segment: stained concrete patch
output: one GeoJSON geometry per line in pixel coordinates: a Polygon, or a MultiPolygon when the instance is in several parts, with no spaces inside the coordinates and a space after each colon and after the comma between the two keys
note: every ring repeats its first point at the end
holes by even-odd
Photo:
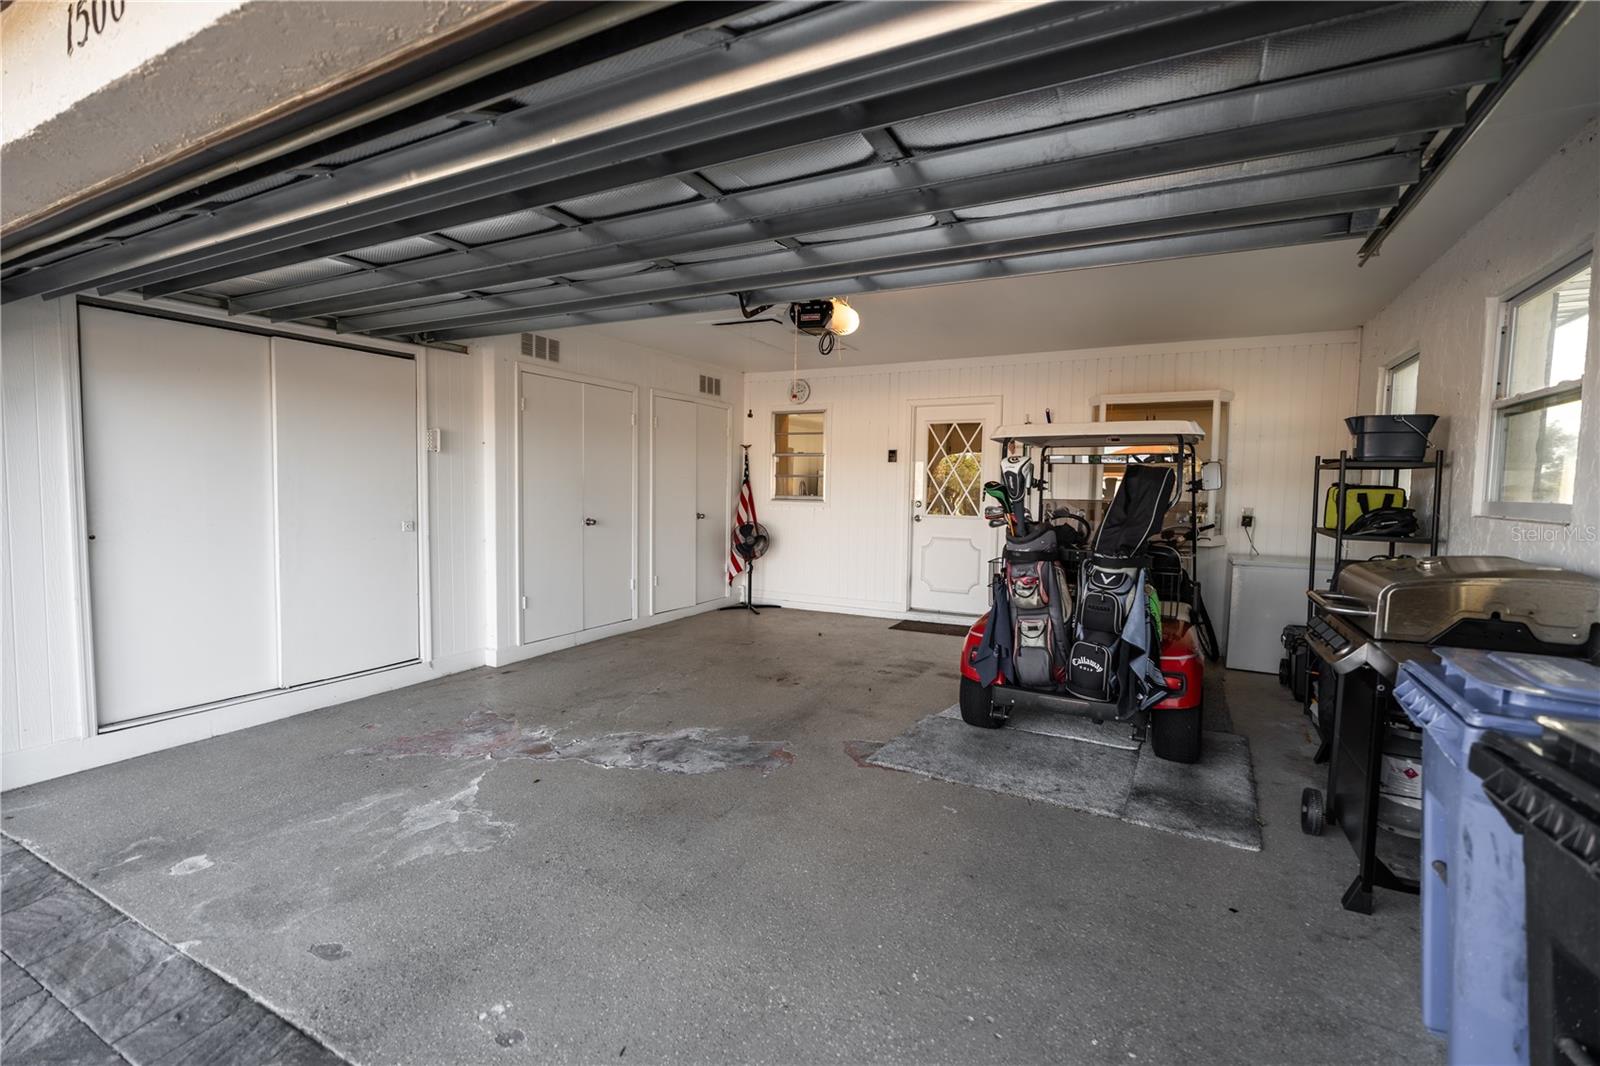
{"type": "Polygon", "coordinates": [[[544,761],[575,759],[605,768],[646,769],[675,774],[701,774],[736,768],[758,769],[765,773],[794,762],[794,755],[784,742],[754,740],[748,736],[733,736],[705,728],[689,728],[663,734],[621,732],[586,738],[561,738],[545,727],[521,726],[515,719],[489,712],[475,712],[458,725],[415,736],[404,736],[371,746],[348,750],[345,754],[396,757],[431,755],[456,758],[521,759],[544,761]]]}
{"type": "Polygon", "coordinates": [[[1129,750],[1084,740],[1061,731],[1047,733],[1023,728],[988,730],[970,727],[948,711],[927,717],[865,759],[865,763],[1124,820],[1137,825],[1248,850],[1260,851],[1260,832],[1248,740],[1231,734],[1205,733],[1200,763],[1187,765],[1160,760],[1146,749],[1129,750]]]}
{"type": "Polygon", "coordinates": [[[515,719],[491,712],[478,711],[461,720],[460,724],[413,736],[401,736],[375,745],[348,750],[345,754],[396,757],[427,755],[459,758],[530,758],[548,754],[552,751],[550,731],[542,728],[523,727],[515,719]]]}
{"type": "Polygon", "coordinates": [[[883,747],[883,743],[876,741],[854,740],[843,741],[842,747],[846,755],[859,767],[866,767],[871,765],[867,760],[883,747]]]}
{"type": "Polygon", "coordinates": [[[360,835],[370,844],[375,862],[397,867],[425,857],[484,851],[490,849],[514,833],[514,824],[496,819],[493,812],[477,807],[477,796],[487,769],[453,794],[419,804],[404,804],[405,800],[414,798],[414,793],[386,794],[358,803],[340,819],[361,824],[360,835]]]}
{"type": "Polygon", "coordinates": [[[216,865],[206,854],[199,854],[184,859],[174,864],[169,870],[169,874],[173,876],[184,876],[199,872],[216,865]]]}
{"type": "MultiPolygon", "coordinates": [[[[1108,721],[1098,725],[1086,718],[1037,710],[1016,708],[1008,718],[1004,728],[1021,730],[1042,735],[1069,739],[1129,751],[1137,751],[1140,745],[1132,739],[1130,725],[1122,722],[1108,721]]],[[[953,705],[940,713],[940,717],[960,720],[960,705],[953,705]]]]}
{"type": "Polygon", "coordinates": [[[554,751],[539,759],[576,759],[605,768],[647,769],[674,774],[703,774],[734,768],[758,769],[764,773],[793,763],[794,755],[783,743],[753,740],[746,736],[728,736],[703,728],[692,728],[661,735],[632,732],[616,733],[588,739],[558,740],[554,751]]]}

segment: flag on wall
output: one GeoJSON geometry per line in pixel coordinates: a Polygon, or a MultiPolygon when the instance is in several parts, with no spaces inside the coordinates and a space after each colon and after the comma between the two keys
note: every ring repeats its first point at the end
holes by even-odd
{"type": "Polygon", "coordinates": [[[747,562],[734,548],[740,541],[739,530],[742,525],[757,523],[755,506],[749,472],[749,453],[747,447],[744,454],[742,481],[737,505],[730,534],[730,547],[726,574],[730,586],[736,577],[746,569],[747,562]]]}

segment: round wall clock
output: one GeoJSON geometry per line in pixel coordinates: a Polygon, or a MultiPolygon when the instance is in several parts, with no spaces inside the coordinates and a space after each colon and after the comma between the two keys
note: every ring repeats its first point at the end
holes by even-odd
{"type": "Polygon", "coordinates": [[[802,404],[807,402],[811,394],[811,387],[807,381],[797,378],[792,381],[789,396],[790,403],[802,404]]]}

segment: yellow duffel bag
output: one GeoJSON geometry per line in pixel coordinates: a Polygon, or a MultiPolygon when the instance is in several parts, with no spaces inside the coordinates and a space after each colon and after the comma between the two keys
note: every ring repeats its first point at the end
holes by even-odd
{"type": "Polygon", "coordinates": [[[1380,508],[1404,508],[1407,502],[1405,489],[1399,487],[1350,484],[1332,484],[1327,489],[1323,525],[1330,530],[1342,526],[1345,530],[1362,515],[1380,508]]]}

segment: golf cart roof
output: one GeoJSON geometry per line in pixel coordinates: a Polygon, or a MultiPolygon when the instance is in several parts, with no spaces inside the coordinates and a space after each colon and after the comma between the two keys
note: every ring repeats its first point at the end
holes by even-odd
{"type": "Polygon", "coordinates": [[[1188,420],[1152,420],[1148,421],[1115,421],[1080,423],[1054,423],[1002,426],[995,430],[992,439],[998,442],[1017,441],[1041,447],[1086,448],[1101,448],[1173,443],[1180,438],[1188,444],[1204,439],[1204,431],[1196,422],[1188,420]]]}

